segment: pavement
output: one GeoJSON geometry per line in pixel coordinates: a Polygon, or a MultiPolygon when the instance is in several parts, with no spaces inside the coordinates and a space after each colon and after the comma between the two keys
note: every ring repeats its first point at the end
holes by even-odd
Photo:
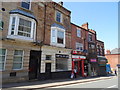
{"type": "Polygon", "coordinates": [[[5,90],[16,90],[17,89],[22,90],[26,90],[39,89],[43,89],[53,87],[67,85],[81,83],[89,82],[94,81],[101,80],[110,79],[116,76],[112,75],[109,75],[107,76],[95,77],[91,77],[83,78],[79,77],[74,79],[62,79],[52,80],[38,81],[33,81],[25,82],[15,83],[5,84],[1,87],[5,90]]]}

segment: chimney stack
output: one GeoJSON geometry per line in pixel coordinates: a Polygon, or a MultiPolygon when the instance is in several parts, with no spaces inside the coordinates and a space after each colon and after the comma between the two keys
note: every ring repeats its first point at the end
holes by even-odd
{"type": "Polygon", "coordinates": [[[87,30],[88,30],[88,22],[84,24],[81,26],[81,27],[87,30]]]}
{"type": "Polygon", "coordinates": [[[106,54],[111,54],[110,50],[105,51],[108,53],[106,54]]]}
{"type": "Polygon", "coordinates": [[[63,2],[61,1],[59,2],[58,3],[62,6],[63,6],[63,2]]]}

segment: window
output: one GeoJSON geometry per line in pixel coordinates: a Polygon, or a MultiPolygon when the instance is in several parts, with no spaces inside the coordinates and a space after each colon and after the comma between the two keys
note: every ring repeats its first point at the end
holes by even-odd
{"type": "Polygon", "coordinates": [[[6,49],[0,49],[0,70],[5,70],[5,66],[6,54],[6,49]]]}
{"type": "Polygon", "coordinates": [[[60,31],[58,31],[57,34],[57,43],[64,44],[64,32],[60,31]]]}
{"type": "Polygon", "coordinates": [[[3,21],[0,20],[0,30],[3,30],[3,25],[4,25],[3,21]]]}
{"type": "Polygon", "coordinates": [[[9,29],[8,38],[18,39],[32,41],[35,39],[36,24],[36,21],[33,19],[20,15],[11,15],[10,18],[10,22],[9,29]]]}
{"type": "Polygon", "coordinates": [[[14,71],[16,69],[22,69],[23,57],[23,50],[15,50],[14,55],[13,63],[13,67],[14,71]]]}
{"type": "Polygon", "coordinates": [[[56,21],[61,23],[62,21],[62,16],[61,12],[57,11],[56,12],[56,21]]]}
{"type": "Polygon", "coordinates": [[[76,42],[76,50],[83,51],[83,44],[81,43],[76,42]]]}
{"type": "Polygon", "coordinates": [[[77,29],[77,37],[81,37],[81,30],[79,29],[77,29]]]}
{"type": "Polygon", "coordinates": [[[88,39],[89,37],[89,41],[92,41],[92,35],[90,33],[88,39]]]}
{"type": "Polygon", "coordinates": [[[21,4],[21,8],[22,7],[26,9],[30,9],[30,0],[22,0],[21,4]]]}
{"type": "Polygon", "coordinates": [[[65,30],[60,28],[51,28],[51,45],[60,46],[61,47],[65,47],[65,30]]]}
{"type": "Polygon", "coordinates": [[[51,60],[51,55],[46,55],[46,60],[51,60]]]}

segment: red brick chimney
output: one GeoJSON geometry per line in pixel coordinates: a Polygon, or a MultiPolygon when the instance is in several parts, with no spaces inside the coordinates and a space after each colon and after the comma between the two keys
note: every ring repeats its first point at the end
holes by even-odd
{"type": "Polygon", "coordinates": [[[84,24],[83,23],[81,27],[85,29],[88,29],[88,22],[84,24]]]}
{"type": "Polygon", "coordinates": [[[106,54],[111,54],[110,50],[105,51],[108,53],[106,54]]]}

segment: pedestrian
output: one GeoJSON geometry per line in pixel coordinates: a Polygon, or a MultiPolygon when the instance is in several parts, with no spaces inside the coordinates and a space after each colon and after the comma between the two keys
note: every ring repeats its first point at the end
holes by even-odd
{"type": "Polygon", "coordinates": [[[71,79],[75,78],[74,77],[74,73],[71,73],[71,79]]]}
{"type": "Polygon", "coordinates": [[[117,77],[117,71],[115,69],[115,74],[117,77]]]}
{"type": "Polygon", "coordinates": [[[78,69],[74,68],[74,76],[76,79],[77,70],[78,69]]]}

